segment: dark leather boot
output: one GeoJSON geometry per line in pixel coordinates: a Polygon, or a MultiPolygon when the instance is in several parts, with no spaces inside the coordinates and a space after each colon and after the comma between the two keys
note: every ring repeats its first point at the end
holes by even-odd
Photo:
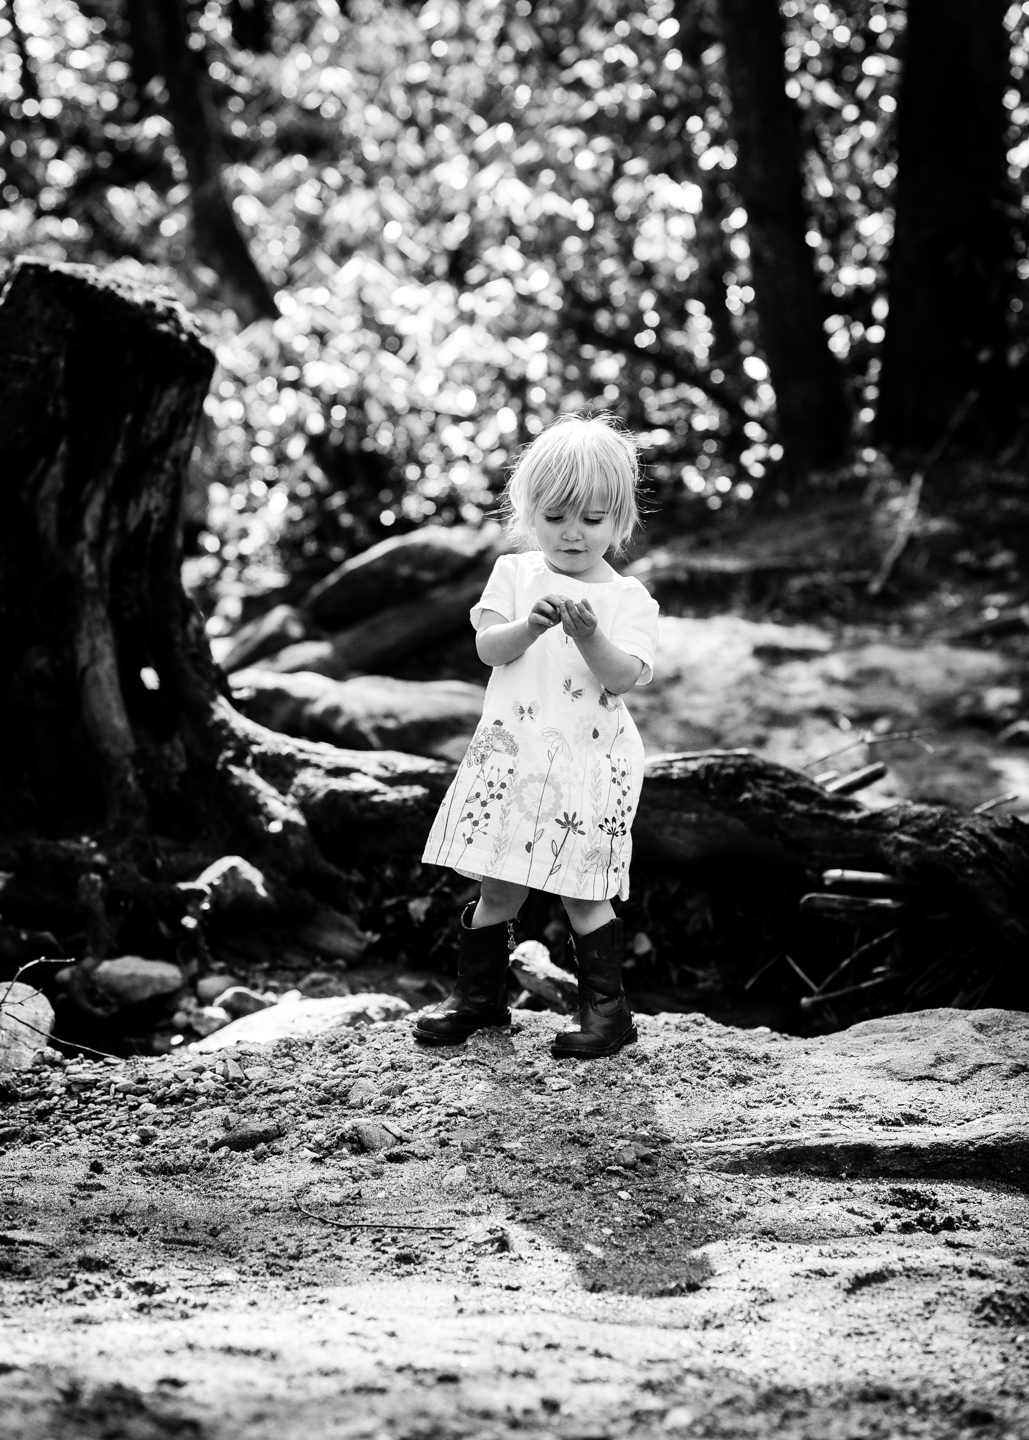
{"type": "Polygon", "coordinates": [[[576,1017],[576,1027],[559,1033],[552,1044],[551,1053],[556,1058],[600,1058],[615,1054],[625,1045],[637,1041],[638,1035],[622,985],[623,941],[622,922],[617,918],[586,936],[572,936],[577,968],[579,1005],[576,1017]]]}
{"type": "Polygon", "coordinates": [[[470,1034],[481,1028],[509,1025],[512,1020],[506,997],[509,950],[509,924],[505,922],[473,929],[470,922],[477,902],[471,902],[461,915],[457,982],[450,996],[418,1019],[415,1024],[415,1038],[425,1043],[442,1045],[462,1043],[470,1034]]]}

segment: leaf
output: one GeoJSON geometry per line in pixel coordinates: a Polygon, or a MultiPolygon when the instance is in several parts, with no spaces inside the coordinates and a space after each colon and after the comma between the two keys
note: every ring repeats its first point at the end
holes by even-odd
{"type": "Polygon", "coordinates": [[[558,848],[557,843],[555,839],[551,839],[550,845],[551,845],[552,854],[556,857],[558,853],[558,848]]]}

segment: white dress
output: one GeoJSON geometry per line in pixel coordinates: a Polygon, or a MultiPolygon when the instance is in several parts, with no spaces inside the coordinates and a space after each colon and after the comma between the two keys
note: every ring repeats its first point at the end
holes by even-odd
{"type": "MultiPolygon", "coordinates": [[[[422,859],[476,879],[490,877],[565,896],[593,900],[628,896],[631,829],[643,778],[644,751],[639,733],[621,697],[606,691],[558,623],[514,661],[494,668],[486,692],[482,719],[430,831],[422,859]]],[[[650,682],[657,635],[658,606],[638,579],[618,576],[607,582],[587,582],[551,571],[539,551],[499,557],[479,603],[470,610],[473,626],[486,609],[512,620],[525,618],[536,601],[550,593],[590,602],[601,630],[613,644],[644,662],[638,684],[650,682]]]]}

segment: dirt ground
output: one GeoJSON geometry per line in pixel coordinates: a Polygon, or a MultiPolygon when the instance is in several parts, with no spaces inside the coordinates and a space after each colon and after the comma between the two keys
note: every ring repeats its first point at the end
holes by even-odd
{"type": "Polygon", "coordinates": [[[525,1012],[511,1032],[484,1032],[456,1051],[416,1048],[407,1019],[249,1050],[123,1062],[40,1064],[8,1084],[0,1121],[0,1403],[6,1440],[348,1437],[551,1436],[574,1440],[632,1436],[1029,1437],[1029,1015],[934,1010],[808,1040],[725,1028],[699,1015],[642,1017],[640,1044],[593,1065],[552,1061],[546,1044],[560,1017],[525,1012]],[[249,1126],[264,1127],[257,1149],[211,1148],[249,1126]]]}

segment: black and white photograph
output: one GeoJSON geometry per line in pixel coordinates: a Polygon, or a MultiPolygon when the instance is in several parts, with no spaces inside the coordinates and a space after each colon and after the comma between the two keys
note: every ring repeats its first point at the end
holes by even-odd
{"type": "Polygon", "coordinates": [[[0,1433],[4,1440],[1029,1440],[1029,0],[0,0],[0,1433]]]}

